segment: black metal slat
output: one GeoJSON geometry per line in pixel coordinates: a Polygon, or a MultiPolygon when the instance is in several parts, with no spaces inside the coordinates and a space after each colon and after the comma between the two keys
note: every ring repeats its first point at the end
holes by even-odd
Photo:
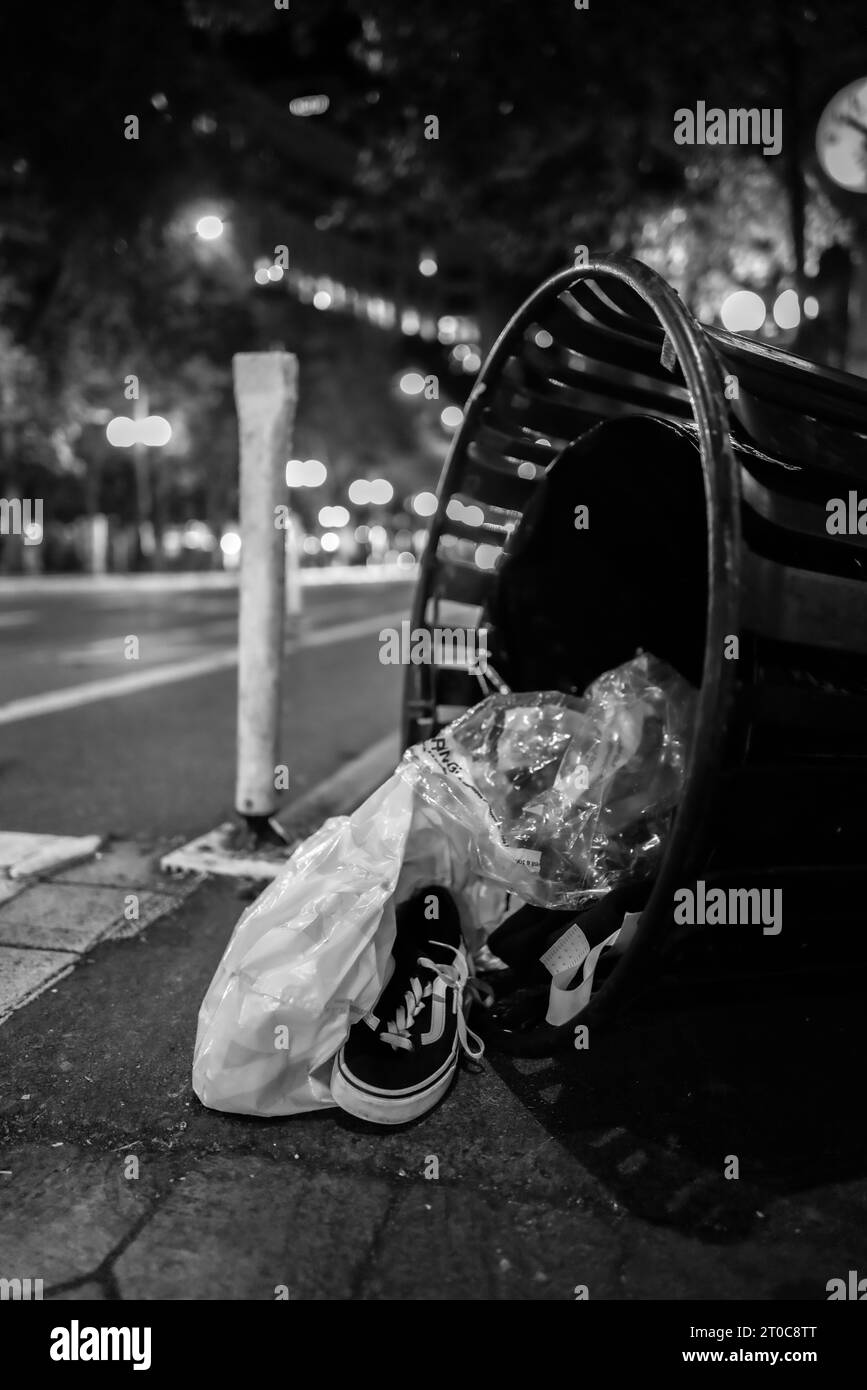
{"type": "MultiPolygon", "coordinates": [[[[659,343],[636,340],[622,332],[614,332],[582,316],[561,297],[553,303],[539,321],[539,326],[548,330],[557,344],[571,354],[589,357],[596,361],[608,363],[615,369],[621,368],[683,385],[683,377],[678,365],[673,371],[662,365],[659,343]]],[[[555,351],[551,348],[537,350],[545,353],[555,351]]]]}
{"type": "Polygon", "coordinates": [[[692,418],[692,410],[688,394],[685,390],[672,385],[665,390],[662,383],[656,384],[644,377],[631,373],[615,373],[612,369],[604,367],[599,373],[595,361],[588,360],[585,370],[577,371],[562,367],[543,373],[531,362],[524,363],[524,388],[539,396],[550,394],[559,400],[566,393],[574,393],[578,405],[585,394],[605,397],[623,403],[624,394],[628,405],[635,411],[660,414],[677,418],[692,418]]]}
{"type": "Polygon", "coordinates": [[[472,606],[484,606],[490,593],[493,577],[493,571],[481,569],[473,564],[438,554],[433,590],[437,598],[466,604],[472,606]]]}
{"type": "Polygon", "coordinates": [[[661,347],[665,334],[658,322],[655,328],[629,317],[615,307],[598,292],[593,282],[585,280],[574,286],[569,293],[569,297],[573,300],[582,315],[617,334],[622,334],[635,342],[661,347]]]}

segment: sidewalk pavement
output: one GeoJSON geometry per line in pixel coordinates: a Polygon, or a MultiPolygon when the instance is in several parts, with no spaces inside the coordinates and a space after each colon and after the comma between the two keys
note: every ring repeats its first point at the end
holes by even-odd
{"type": "Polygon", "coordinates": [[[46,1299],[369,1299],[546,1300],[601,1299],[824,1299],[827,1280],[867,1266],[867,1186],[847,1072],[839,1063],[860,1043],[860,999],[741,999],[736,1006],[681,999],[637,1012],[592,1040],[591,1049],[554,1060],[516,1061],[490,1055],[478,1069],[464,1068],[453,1091],[433,1113],[405,1129],[381,1132],[337,1111],[265,1121],[207,1111],[191,1092],[190,1073],[197,1009],[236,919],[253,889],[213,877],[188,885],[158,876],[157,857],[140,846],[117,846],[53,884],[26,890],[56,914],[42,950],[58,951],[57,928],[101,931],[69,974],[0,1026],[0,1278],[43,1279],[46,1299]],[[103,928],[128,895],[169,899],[135,936],[103,928]],[[723,1177],[730,1155],[740,1156],[740,1180],[723,1177]]]}

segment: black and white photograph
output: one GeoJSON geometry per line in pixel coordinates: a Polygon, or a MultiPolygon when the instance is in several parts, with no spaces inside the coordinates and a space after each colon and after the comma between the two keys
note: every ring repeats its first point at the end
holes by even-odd
{"type": "MultiPolygon", "coordinates": [[[[290,1353],[323,1345],[302,1303],[572,1303],[559,1327],[594,1365],[662,1374],[689,1363],[806,1364],[832,1373],[857,1362],[859,1314],[827,1305],[867,1301],[867,15],[857,0],[317,0],[5,0],[0,28],[0,1335],[49,1380],[108,1373],[293,1375],[290,1353]],[[225,1332],[193,1305],[227,1303],[225,1332]]],[[[354,1315],[337,1354],[381,1357],[400,1344],[354,1315]]]]}

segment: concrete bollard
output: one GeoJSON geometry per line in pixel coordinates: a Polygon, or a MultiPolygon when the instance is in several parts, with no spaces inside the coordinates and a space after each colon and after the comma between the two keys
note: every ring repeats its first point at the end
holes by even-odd
{"type": "Polygon", "coordinates": [[[285,585],[285,538],[276,509],[285,503],[285,466],[291,445],[297,396],[297,358],[284,352],[236,353],[233,358],[234,391],[239,423],[240,460],[239,483],[241,540],[236,810],[259,830],[276,809],[275,771],[278,761],[281,671],[283,655],[285,585]]]}

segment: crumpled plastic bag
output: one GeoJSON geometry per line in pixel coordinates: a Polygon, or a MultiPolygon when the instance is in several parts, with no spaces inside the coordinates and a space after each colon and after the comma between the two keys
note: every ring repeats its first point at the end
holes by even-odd
{"type": "Polygon", "coordinates": [[[681,793],[694,720],[696,692],[675,670],[650,654],[642,654],[595,681],[580,700],[558,692],[492,695],[465,713],[434,738],[407,751],[399,770],[446,819],[464,828],[470,847],[470,865],[476,874],[510,889],[525,901],[556,910],[580,906],[589,893],[605,892],[628,877],[649,877],[656,868],[681,793]]]}
{"type": "Polygon", "coordinates": [[[204,1105],[223,1111],[264,1116],[289,1115],[331,1106],[330,1065],[353,1024],[373,1007],[383,987],[394,939],[396,907],[430,884],[449,886],[459,908],[465,938],[472,949],[496,923],[506,896],[479,882],[471,869],[465,830],[417,795],[412,777],[394,775],[351,815],[332,818],[297,848],[285,867],[240,918],[200,1008],[193,1064],[193,1089],[204,1105]]]}
{"type": "Polygon", "coordinates": [[[650,873],[659,855],[682,783],[695,692],[673,670],[651,657],[641,657],[600,678],[579,702],[558,692],[490,696],[434,738],[408,751],[394,775],[350,816],[333,817],[303,843],[237,924],[199,1011],[192,1086],[203,1104],[222,1111],[271,1117],[330,1107],[331,1064],[354,1023],[373,1007],[385,983],[396,927],[395,908],[427,885],[447,886],[455,897],[468,947],[476,951],[517,899],[555,908],[577,906],[589,891],[605,891],[627,873],[650,873]]]}
{"type": "Polygon", "coordinates": [[[382,989],[395,932],[395,892],[415,803],[412,786],[393,776],[350,817],[334,817],[297,848],[285,868],[241,916],[200,1008],[193,1066],[193,1089],[205,1106],[224,1111],[265,1116],[288,1114],[330,1106],[330,1065],[354,1021],[372,1007],[382,989]]]}

